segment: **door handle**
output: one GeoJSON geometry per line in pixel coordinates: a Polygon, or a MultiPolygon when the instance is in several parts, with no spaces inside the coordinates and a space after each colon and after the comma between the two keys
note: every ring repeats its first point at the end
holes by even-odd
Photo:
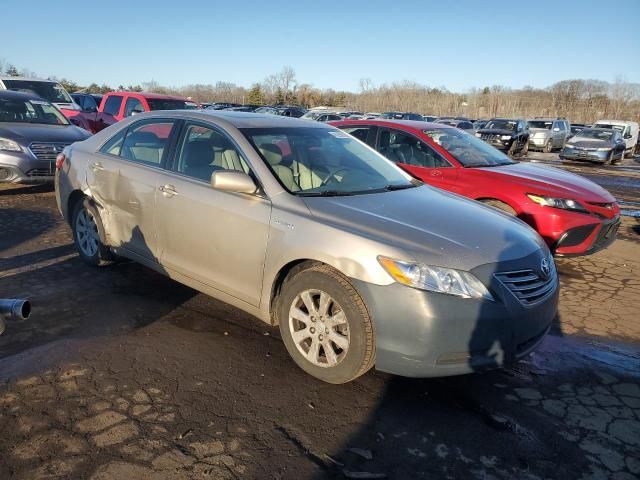
{"type": "Polygon", "coordinates": [[[178,194],[178,193],[173,185],[166,184],[159,187],[159,191],[162,192],[163,196],[168,197],[172,197],[178,194]]]}
{"type": "Polygon", "coordinates": [[[100,171],[104,170],[102,163],[98,162],[94,162],[91,166],[92,170],[96,171],[100,171]]]}

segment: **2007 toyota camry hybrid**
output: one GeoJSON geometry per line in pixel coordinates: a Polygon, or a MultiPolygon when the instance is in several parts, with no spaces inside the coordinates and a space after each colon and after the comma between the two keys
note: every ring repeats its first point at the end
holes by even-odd
{"type": "Polygon", "coordinates": [[[422,184],[367,146],[337,128],[303,120],[250,113],[222,112],[166,111],[134,116],[66,149],[57,159],[56,192],[58,207],[71,226],[79,255],[91,265],[107,264],[117,256],[130,258],[279,327],[288,353],[305,372],[330,383],[344,383],[356,378],[374,366],[379,370],[405,376],[421,377],[455,375],[504,365],[529,353],[540,343],[557,311],[558,280],[554,262],[543,240],[529,226],[490,207],[422,184]]]}

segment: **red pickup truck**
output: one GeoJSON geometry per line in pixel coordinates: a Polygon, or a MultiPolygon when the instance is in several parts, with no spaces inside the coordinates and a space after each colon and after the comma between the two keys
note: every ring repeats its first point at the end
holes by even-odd
{"type": "Polygon", "coordinates": [[[109,126],[129,116],[139,113],[157,110],[198,109],[198,104],[182,97],[157,94],[153,93],[125,92],[113,92],[105,94],[97,111],[88,110],[82,111],[63,111],[72,123],[91,132],[96,133],[109,126]]]}

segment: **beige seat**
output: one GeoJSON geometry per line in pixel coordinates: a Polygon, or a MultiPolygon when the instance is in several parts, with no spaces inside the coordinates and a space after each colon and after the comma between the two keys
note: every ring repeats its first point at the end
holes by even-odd
{"type": "Polygon", "coordinates": [[[220,135],[214,132],[211,138],[211,143],[214,153],[213,165],[222,169],[231,170],[235,170],[248,173],[248,167],[238,154],[236,149],[224,138],[220,135]]]}
{"type": "Polygon", "coordinates": [[[281,149],[276,144],[263,144],[258,147],[260,151],[282,183],[291,191],[297,191],[301,189],[295,181],[292,169],[286,166],[281,164],[283,157],[281,149]]]}

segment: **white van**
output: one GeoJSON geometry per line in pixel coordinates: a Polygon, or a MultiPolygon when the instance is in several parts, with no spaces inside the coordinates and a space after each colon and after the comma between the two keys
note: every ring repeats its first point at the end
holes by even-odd
{"type": "Polygon", "coordinates": [[[0,90],[11,90],[32,93],[39,96],[52,103],[61,109],[81,111],[81,109],[61,84],[53,80],[45,80],[32,78],[5,76],[0,76],[0,90]]]}
{"type": "Polygon", "coordinates": [[[626,144],[625,155],[634,155],[638,150],[639,129],[639,125],[637,122],[617,120],[599,120],[592,125],[592,128],[604,128],[616,130],[620,132],[626,144]]]}

